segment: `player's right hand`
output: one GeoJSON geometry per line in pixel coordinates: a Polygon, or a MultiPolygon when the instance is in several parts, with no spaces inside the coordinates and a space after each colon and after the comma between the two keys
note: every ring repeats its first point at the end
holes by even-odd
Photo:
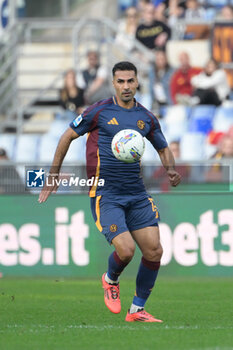
{"type": "Polygon", "coordinates": [[[47,181],[44,186],[40,193],[39,197],[38,202],[41,203],[45,202],[51,193],[56,193],[57,190],[59,186],[58,183],[58,179],[59,179],[58,175],[54,175],[50,174],[47,179],[47,181]]]}
{"type": "Polygon", "coordinates": [[[180,175],[177,171],[173,170],[168,170],[167,173],[170,183],[173,187],[175,187],[179,184],[181,180],[181,176],[180,175]]]}

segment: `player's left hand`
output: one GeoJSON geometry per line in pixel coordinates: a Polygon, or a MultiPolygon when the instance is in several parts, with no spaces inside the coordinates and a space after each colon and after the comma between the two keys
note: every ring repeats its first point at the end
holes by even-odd
{"type": "Polygon", "coordinates": [[[167,174],[169,178],[170,184],[175,187],[179,184],[181,180],[181,176],[177,171],[173,170],[169,170],[168,169],[167,174]]]}
{"type": "Polygon", "coordinates": [[[48,180],[47,183],[51,185],[49,185],[45,184],[40,193],[39,196],[38,202],[41,203],[45,202],[48,198],[51,193],[56,193],[57,190],[59,186],[58,183],[59,176],[57,175],[51,174],[48,176],[48,180]]]}

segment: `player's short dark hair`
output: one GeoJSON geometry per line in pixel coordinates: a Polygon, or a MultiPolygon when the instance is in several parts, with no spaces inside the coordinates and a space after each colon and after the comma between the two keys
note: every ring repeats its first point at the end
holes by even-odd
{"type": "Polygon", "coordinates": [[[134,71],[136,76],[137,76],[137,70],[136,66],[132,63],[127,61],[122,61],[117,63],[116,63],[112,69],[112,75],[114,76],[116,71],[134,71]]]}

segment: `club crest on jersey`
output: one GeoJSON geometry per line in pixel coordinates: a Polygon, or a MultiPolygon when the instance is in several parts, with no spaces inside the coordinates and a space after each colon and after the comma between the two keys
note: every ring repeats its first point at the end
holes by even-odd
{"type": "Polygon", "coordinates": [[[142,130],[143,129],[145,128],[145,122],[142,120],[138,120],[137,123],[138,128],[142,130]]]}
{"type": "Polygon", "coordinates": [[[112,224],[111,226],[110,224],[110,231],[112,232],[116,232],[117,230],[117,225],[116,224],[112,224]]]}
{"type": "Polygon", "coordinates": [[[73,125],[76,127],[81,123],[82,119],[83,119],[81,113],[80,115],[76,117],[77,118],[73,121],[73,125]]]}

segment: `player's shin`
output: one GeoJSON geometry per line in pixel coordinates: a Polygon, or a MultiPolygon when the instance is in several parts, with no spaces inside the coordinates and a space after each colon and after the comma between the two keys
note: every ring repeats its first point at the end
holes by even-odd
{"type": "Polygon", "coordinates": [[[136,283],[136,292],[130,309],[130,313],[134,313],[143,308],[152,290],[156,280],[160,266],[160,261],[158,262],[152,262],[147,260],[143,257],[142,257],[137,276],[136,283]]]}
{"type": "Polygon", "coordinates": [[[108,270],[106,276],[105,274],[105,279],[107,283],[118,283],[118,278],[124,269],[128,264],[128,262],[123,262],[119,257],[115,250],[109,257],[108,262],[108,270]]]}

